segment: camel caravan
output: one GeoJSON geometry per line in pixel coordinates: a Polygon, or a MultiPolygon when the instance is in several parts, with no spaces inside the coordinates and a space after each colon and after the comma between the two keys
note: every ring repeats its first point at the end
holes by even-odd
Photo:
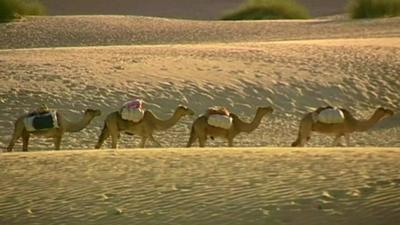
{"type": "MultiPolygon", "coordinates": [[[[153,136],[154,131],[165,131],[177,124],[182,117],[195,115],[194,111],[186,106],[179,105],[169,119],[163,120],[144,108],[143,99],[134,99],[124,104],[117,110],[107,115],[95,148],[99,149],[107,138],[111,137],[111,148],[118,148],[118,143],[121,133],[140,136],[140,147],[144,148],[148,140],[157,146],[162,146],[153,136]]],[[[292,143],[292,147],[303,147],[310,138],[313,131],[334,136],[333,146],[338,146],[341,137],[345,138],[347,145],[350,146],[350,134],[354,132],[361,132],[369,129],[384,118],[394,115],[393,111],[380,107],[368,120],[356,120],[348,110],[329,106],[319,108],[312,112],[308,113],[301,119],[297,139],[292,143]]],[[[8,153],[12,151],[17,140],[22,138],[22,151],[28,151],[28,147],[30,135],[53,138],[55,150],[59,150],[64,132],[79,132],[88,126],[94,118],[101,115],[100,110],[92,109],[86,109],[81,120],[77,121],[68,120],[61,112],[50,109],[45,105],[40,108],[18,118],[14,124],[14,131],[7,149],[8,153]]],[[[256,112],[251,122],[245,122],[234,113],[230,112],[224,107],[210,107],[206,112],[195,119],[191,127],[190,134],[186,147],[191,147],[197,140],[200,147],[205,147],[208,137],[212,140],[217,137],[226,139],[229,147],[233,147],[233,140],[240,132],[251,133],[261,124],[263,117],[273,113],[272,107],[259,107],[256,112]]]]}

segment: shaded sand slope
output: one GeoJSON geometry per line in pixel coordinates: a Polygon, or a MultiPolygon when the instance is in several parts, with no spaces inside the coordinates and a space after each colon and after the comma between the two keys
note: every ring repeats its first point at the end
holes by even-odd
{"type": "MultiPolygon", "coordinates": [[[[61,3],[53,0],[42,0],[48,9],[49,13],[53,15],[77,15],[81,14],[85,15],[90,14],[119,14],[153,16],[194,19],[217,19],[221,17],[225,11],[234,9],[243,3],[245,0],[204,0],[200,1],[196,0],[150,0],[142,1],[120,0],[114,0],[111,7],[108,0],[73,0],[65,1],[61,3]]],[[[344,12],[347,0],[296,0],[300,3],[307,7],[313,16],[323,16],[342,13],[344,12]]]]}
{"type": "Polygon", "coordinates": [[[243,21],[239,22],[217,21],[202,21],[176,20],[146,17],[124,16],[58,16],[56,17],[29,17],[17,22],[0,24],[0,48],[21,48],[71,46],[121,45],[140,44],[170,44],[224,42],[241,42],[283,40],[302,40],[307,39],[383,37],[400,36],[400,18],[372,20],[341,21],[325,20],[271,21],[243,21]]]}
{"type": "MultiPolygon", "coordinates": [[[[374,109],[379,106],[389,107],[398,112],[400,103],[400,81],[399,77],[400,65],[400,38],[380,38],[378,39],[360,39],[250,43],[225,44],[137,46],[41,49],[7,50],[0,51],[0,61],[2,65],[0,69],[0,99],[3,106],[0,110],[0,124],[4,129],[0,130],[0,140],[3,146],[7,144],[13,127],[12,122],[25,111],[30,110],[45,102],[51,107],[59,109],[66,113],[68,117],[78,119],[78,113],[86,108],[99,108],[104,111],[102,117],[94,121],[89,128],[78,134],[67,134],[63,141],[63,148],[93,148],[102,125],[102,121],[107,114],[119,108],[122,103],[133,96],[139,96],[145,99],[147,108],[163,118],[167,118],[178,104],[186,104],[200,114],[209,106],[224,105],[250,122],[257,106],[272,105],[276,110],[272,117],[263,120],[260,128],[250,135],[244,134],[239,136],[235,143],[238,146],[287,146],[294,140],[297,133],[298,121],[303,113],[322,105],[332,104],[350,109],[357,118],[366,118],[372,114],[374,109]]],[[[374,130],[353,135],[353,145],[371,146],[399,146],[400,119],[397,115],[384,122],[374,130]]],[[[184,146],[188,138],[190,125],[194,118],[184,118],[177,126],[165,132],[156,133],[157,138],[165,146],[184,146]]],[[[316,137],[312,139],[312,145],[329,144],[333,139],[316,137]]],[[[122,146],[133,147],[137,145],[137,138],[125,137],[122,146]]],[[[33,148],[42,148],[49,145],[34,139],[31,143],[33,148]]],[[[212,143],[222,145],[220,141],[212,143]]]]}
{"type": "Polygon", "coordinates": [[[375,224],[396,225],[400,219],[400,178],[398,172],[400,165],[399,149],[274,149],[193,149],[189,151],[181,149],[165,150],[73,151],[0,154],[1,181],[0,186],[0,224],[88,224],[158,224],[265,224],[330,225],[375,224]]]}

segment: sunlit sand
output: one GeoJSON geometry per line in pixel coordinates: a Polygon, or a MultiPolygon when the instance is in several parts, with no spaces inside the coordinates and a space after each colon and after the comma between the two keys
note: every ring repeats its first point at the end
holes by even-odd
{"type": "Polygon", "coordinates": [[[51,139],[31,138],[28,153],[21,153],[21,140],[16,145],[13,153],[0,153],[0,224],[283,224],[326,225],[337,224],[394,225],[400,222],[399,170],[400,166],[400,93],[400,18],[355,21],[325,19],[286,21],[250,21],[234,22],[181,20],[128,16],[58,16],[54,17],[28,17],[18,22],[0,25],[0,148],[5,149],[10,140],[15,120],[24,113],[44,103],[63,112],[69,119],[78,120],[86,108],[100,109],[103,113],[79,133],[66,133],[62,140],[61,151],[51,151],[54,147],[51,139]],[[187,105],[197,115],[184,117],[171,129],[153,134],[163,148],[138,149],[140,137],[122,134],[118,150],[109,150],[110,141],[106,140],[101,150],[93,150],[100,134],[105,117],[134,96],[142,98],[146,107],[162,118],[169,118],[179,104],[187,105]],[[306,148],[287,148],[296,138],[300,119],[305,113],[324,105],[334,105],[348,109],[359,119],[368,119],[379,106],[391,108],[396,114],[380,122],[369,131],[351,134],[351,148],[311,148],[331,145],[333,137],[317,134],[313,135],[306,148]],[[218,105],[226,107],[247,122],[253,120],[258,106],[272,107],[274,112],[262,119],[259,127],[250,133],[241,133],[234,141],[235,148],[224,148],[229,144],[223,139],[207,140],[206,148],[185,148],[193,121],[209,107],[218,105]]]}

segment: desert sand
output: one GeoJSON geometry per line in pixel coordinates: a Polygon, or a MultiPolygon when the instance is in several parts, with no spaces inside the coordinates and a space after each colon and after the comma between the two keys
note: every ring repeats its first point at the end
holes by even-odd
{"type": "Polygon", "coordinates": [[[219,224],[278,224],[331,225],[376,224],[395,225],[400,221],[400,182],[398,171],[400,164],[399,149],[366,148],[350,149],[326,149],[243,148],[237,149],[209,148],[205,149],[157,149],[108,151],[104,150],[21,153],[4,153],[0,155],[2,176],[0,187],[0,221],[4,224],[94,224],[98,225],[119,224],[194,224],[198,225],[219,224]]]}
{"type": "MultiPolygon", "coordinates": [[[[67,135],[63,142],[63,149],[92,148],[102,126],[102,122],[107,114],[118,109],[125,102],[135,95],[144,98],[147,107],[162,118],[168,118],[178,104],[187,105],[199,115],[209,106],[223,105],[247,120],[251,120],[258,106],[272,106],[275,110],[273,115],[265,118],[259,129],[250,135],[241,134],[235,146],[289,146],[297,134],[298,121],[304,113],[327,104],[348,108],[358,118],[368,118],[378,106],[382,106],[398,111],[400,103],[400,75],[400,39],[399,18],[374,20],[347,21],[323,20],[235,22],[215,22],[161,19],[157,18],[109,16],[57,17],[30,17],[23,21],[0,26],[2,41],[0,53],[1,71],[0,95],[3,106],[0,110],[0,125],[5,128],[0,131],[0,143],[5,147],[10,137],[14,120],[25,111],[31,110],[43,103],[60,110],[73,119],[78,119],[85,108],[100,108],[104,114],[81,133],[67,135]],[[7,39],[7,33],[18,32],[22,35],[7,39]],[[181,35],[174,33],[173,29],[189,31],[181,35]],[[123,30],[124,20],[132,28],[123,30]],[[81,32],[86,24],[90,24],[85,32],[81,32]],[[127,46],[127,40],[136,40],[127,46]],[[98,26],[111,32],[98,30],[98,26]],[[106,42],[108,46],[92,46],[102,44],[106,42]],[[235,35],[226,35],[235,31],[235,35]],[[52,48],[43,48],[44,44],[52,48]],[[36,29],[37,25],[44,29],[36,29]],[[131,36],[131,32],[138,36],[131,36]]],[[[394,115],[369,132],[354,134],[352,140],[354,146],[400,146],[399,115],[394,115]]],[[[166,147],[183,147],[188,139],[189,128],[194,118],[185,118],[169,131],[157,134],[157,139],[166,147]]],[[[331,137],[312,138],[311,146],[330,145],[331,137]]],[[[136,147],[138,139],[123,136],[123,147],[136,147]]],[[[32,149],[42,149],[49,145],[32,139],[32,149]]],[[[217,141],[209,144],[220,146],[225,143],[217,141]]]]}
{"type": "MultiPolygon", "coordinates": [[[[103,114],[81,132],[64,135],[60,152],[52,151],[52,140],[31,138],[29,153],[21,153],[21,141],[16,146],[15,153],[0,153],[0,224],[276,224],[375,224],[396,225],[400,219],[399,167],[400,125],[399,109],[400,101],[400,18],[356,21],[325,19],[287,21],[227,22],[182,20],[127,16],[59,16],[55,17],[28,17],[16,22],[0,25],[0,146],[3,150],[8,143],[16,118],[44,103],[61,111],[72,120],[78,119],[86,108],[102,109],[103,114]],[[187,143],[191,123],[195,118],[185,117],[170,130],[155,133],[155,137],[165,148],[138,150],[138,136],[121,136],[119,151],[105,150],[109,142],[100,150],[93,150],[106,115],[134,96],[143,97],[146,107],[162,118],[168,118],[178,104],[188,105],[200,116],[209,106],[224,105],[247,121],[251,121],[258,106],[272,106],[275,110],[273,114],[264,118],[259,128],[250,134],[241,134],[234,141],[235,149],[220,148],[228,144],[223,140],[208,141],[209,148],[180,149],[187,143]],[[351,135],[352,148],[287,148],[296,137],[299,121],[304,113],[328,104],[347,108],[358,118],[368,118],[379,105],[390,108],[397,113],[366,132],[351,135]]],[[[333,137],[315,134],[308,146],[330,146],[333,137]]]]}
{"type": "MultiPolygon", "coordinates": [[[[247,0],[204,0],[200,1],[196,0],[150,0],[142,1],[120,0],[114,0],[111,8],[108,0],[71,0],[61,3],[51,0],[41,0],[48,9],[49,15],[87,15],[91,14],[120,15],[131,15],[150,16],[187,19],[219,19],[222,15],[228,11],[235,9],[247,0]]],[[[312,16],[327,16],[344,13],[346,9],[347,0],[296,0],[301,4],[307,8],[312,16]]]]}

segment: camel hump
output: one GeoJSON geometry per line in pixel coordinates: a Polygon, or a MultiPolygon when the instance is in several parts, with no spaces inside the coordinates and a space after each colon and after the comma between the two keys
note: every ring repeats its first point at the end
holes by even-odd
{"type": "Polygon", "coordinates": [[[328,124],[336,124],[343,123],[345,119],[345,117],[343,112],[341,109],[334,107],[327,107],[323,109],[317,114],[317,121],[328,124]]]}
{"type": "Polygon", "coordinates": [[[230,115],[229,111],[224,107],[216,106],[214,107],[212,107],[208,108],[208,109],[206,114],[209,115],[217,115],[230,116],[230,115]]]}

